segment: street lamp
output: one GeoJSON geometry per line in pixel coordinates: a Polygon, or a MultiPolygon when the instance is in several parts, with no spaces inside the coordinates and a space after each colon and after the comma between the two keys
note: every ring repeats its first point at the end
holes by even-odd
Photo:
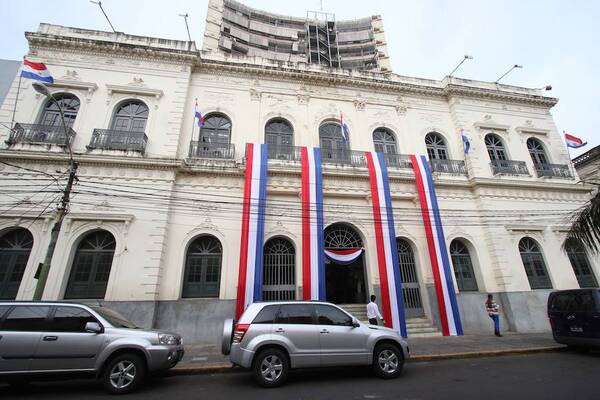
{"type": "Polygon", "coordinates": [[[45,257],[44,262],[40,265],[38,279],[33,298],[35,300],[41,300],[44,290],[53,256],[64,218],[67,212],[73,183],[76,178],[76,173],[78,165],[73,159],[69,133],[65,120],[63,111],[59,103],[52,95],[48,88],[44,85],[35,81],[32,85],[35,91],[46,97],[56,105],[59,111],[66,139],[66,143],[69,153],[69,176],[67,184],[63,192],[61,203],[57,210],[55,218],[54,226],[52,227],[49,245],[45,257]]]}
{"type": "Polygon", "coordinates": [[[498,84],[500,80],[510,73],[513,70],[517,68],[519,68],[520,69],[524,67],[521,65],[515,64],[505,73],[497,79],[494,83],[498,84]]]}
{"type": "Polygon", "coordinates": [[[472,60],[473,58],[473,56],[469,55],[464,55],[463,59],[461,61],[452,71],[448,76],[448,77],[452,77],[455,71],[467,60],[472,60]]]}

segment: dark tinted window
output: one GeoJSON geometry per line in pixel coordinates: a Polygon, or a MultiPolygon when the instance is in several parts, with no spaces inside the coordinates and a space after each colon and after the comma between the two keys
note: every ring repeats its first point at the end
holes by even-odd
{"type": "Polygon", "coordinates": [[[6,312],[10,309],[11,306],[5,305],[0,305],[0,319],[2,319],[2,318],[6,312]]]}
{"type": "Polygon", "coordinates": [[[54,317],[50,325],[50,331],[71,332],[84,332],[87,322],[98,322],[88,311],[78,307],[57,307],[54,317]]]}
{"type": "Polygon", "coordinates": [[[46,318],[50,309],[50,306],[16,306],[8,315],[5,319],[2,325],[2,330],[23,331],[40,331],[44,329],[46,318]]]}
{"type": "Polygon", "coordinates": [[[579,292],[575,293],[573,300],[569,303],[569,311],[577,311],[581,312],[594,311],[595,309],[595,304],[593,296],[590,291],[585,291],[583,292],[579,292]]]}
{"type": "Polygon", "coordinates": [[[275,319],[277,312],[279,308],[279,305],[270,305],[272,306],[267,306],[262,309],[255,318],[252,323],[255,324],[265,324],[272,323],[275,319]]]}
{"type": "Polygon", "coordinates": [[[313,324],[312,311],[312,306],[305,304],[283,304],[280,308],[275,322],[285,324],[313,324]]]}
{"type": "Polygon", "coordinates": [[[563,312],[567,311],[570,302],[573,297],[573,293],[559,293],[554,296],[551,303],[550,307],[550,311],[563,312]]]}
{"type": "Polygon", "coordinates": [[[331,325],[352,326],[352,319],[346,314],[340,310],[332,306],[318,305],[316,308],[318,320],[318,324],[325,325],[331,325]]]}

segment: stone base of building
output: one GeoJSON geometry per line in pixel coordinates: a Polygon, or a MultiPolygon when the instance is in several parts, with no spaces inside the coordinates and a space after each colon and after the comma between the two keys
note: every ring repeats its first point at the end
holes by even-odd
{"type": "MultiPolygon", "coordinates": [[[[186,343],[212,344],[219,343],[222,333],[223,320],[234,317],[235,300],[203,299],[185,299],[172,301],[104,301],[89,303],[102,305],[114,309],[142,327],[166,330],[176,332],[182,335],[186,343]]],[[[501,330],[524,333],[545,332],[550,331],[546,308],[546,303],[550,289],[524,292],[510,292],[492,293],[501,310],[501,330]]],[[[493,329],[493,325],[485,310],[484,304],[487,298],[487,293],[476,292],[457,294],[464,334],[490,333],[493,329]]],[[[432,308],[430,318],[435,326],[441,330],[434,288],[428,287],[428,295],[432,308]]]]}

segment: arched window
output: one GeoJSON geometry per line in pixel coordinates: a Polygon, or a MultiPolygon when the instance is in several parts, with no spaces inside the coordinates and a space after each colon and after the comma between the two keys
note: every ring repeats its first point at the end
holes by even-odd
{"type": "Polygon", "coordinates": [[[185,271],[182,297],[186,298],[193,297],[219,297],[220,282],[222,259],[222,246],[219,240],[213,236],[207,236],[197,237],[190,245],[187,251],[185,271]]]}
{"type": "Polygon", "coordinates": [[[525,237],[520,240],[518,247],[531,289],[551,289],[552,285],[548,275],[544,260],[538,244],[532,239],[528,237],[525,237]]]}
{"type": "Polygon", "coordinates": [[[343,249],[348,249],[363,248],[363,243],[359,233],[351,227],[345,224],[338,223],[330,226],[325,229],[325,235],[324,239],[326,248],[343,249]]]}
{"type": "Polygon", "coordinates": [[[319,136],[322,159],[326,161],[334,162],[338,161],[344,163],[350,158],[348,141],[343,139],[341,129],[339,123],[328,122],[321,125],[319,129],[319,136]]]}
{"type": "Polygon", "coordinates": [[[290,123],[283,119],[274,119],[269,121],[265,127],[265,143],[268,143],[269,158],[274,159],[281,159],[288,160],[292,158],[292,153],[294,141],[293,138],[293,129],[290,123]]]}
{"type": "Polygon", "coordinates": [[[109,232],[102,230],[89,233],[82,239],[77,248],[74,259],[65,295],[65,299],[104,299],[113,259],[116,245],[115,237],[109,232]]]}
{"type": "Polygon", "coordinates": [[[589,262],[584,248],[580,242],[575,240],[571,240],[566,243],[565,248],[567,254],[579,284],[580,288],[598,287],[598,283],[589,262]]]}
{"type": "Polygon", "coordinates": [[[277,237],[267,241],[264,247],[263,268],[263,288],[262,292],[264,301],[273,301],[294,300],[296,296],[295,271],[295,250],[291,242],[285,238],[277,237]]]}
{"type": "Polygon", "coordinates": [[[475,277],[470,254],[468,249],[462,241],[455,239],[450,243],[450,252],[455,275],[459,291],[477,291],[478,289],[477,282],[475,277]]]}
{"type": "Polygon", "coordinates": [[[40,124],[47,126],[58,126],[62,127],[62,123],[59,109],[56,103],[58,103],[64,114],[65,122],[68,127],[72,127],[80,107],[80,102],[78,98],[71,94],[57,94],[53,96],[57,102],[51,101],[46,102],[43,112],[40,119],[40,124]]]}
{"type": "Polygon", "coordinates": [[[17,294],[28,260],[33,244],[33,238],[31,234],[27,229],[21,228],[16,228],[6,231],[0,238],[0,300],[14,300],[17,294]]]}
{"type": "Polygon", "coordinates": [[[422,300],[420,294],[420,287],[416,267],[414,254],[410,243],[406,240],[401,238],[397,238],[396,243],[403,290],[403,295],[406,317],[416,317],[424,315],[422,300]]]}
{"type": "Polygon", "coordinates": [[[529,138],[527,141],[527,147],[530,155],[535,166],[540,166],[548,164],[548,160],[546,156],[544,148],[541,142],[534,138],[529,138]]]}
{"type": "Polygon", "coordinates": [[[205,119],[205,123],[200,129],[200,142],[207,143],[220,144],[229,145],[231,137],[232,124],[229,118],[222,114],[210,114],[205,119]]]}
{"type": "Polygon", "coordinates": [[[435,132],[430,132],[425,136],[425,140],[428,156],[430,160],[444,160],[448,159],[448,153],[446,144],[443,138],[439,133],[435,132]]]}
{"type": "Polygon", "coordinates": [[[131,132],[144,132],[149,114],[148,107],[143,102],[135,100],[130,100],[120,104],[117,108],[114,116],[111,128],[113,130],[131,132]]]}
{"type": "Polygon", "coordinates": [[[489,157],[491,161],[503,161],[508,159],[506,153],[502,140],[497,135],[491,134],[486,135],[484,140],[488,153],[489,157]]]}
{"type": "Polygon", "coordinates": [[[397,146],[396,139],[393,133],[387,129],[383,128],[377,128],[373,133],[373,139],[375,151],[393,155],[397,154],[397,146]]]}

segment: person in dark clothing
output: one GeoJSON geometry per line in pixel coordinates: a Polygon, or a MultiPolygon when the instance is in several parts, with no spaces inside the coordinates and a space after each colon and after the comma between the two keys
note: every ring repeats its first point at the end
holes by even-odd
{"type": "Polygon", "coordinates": [[[504,336],[500,333],[499,312],[499,307],[497,303],[493,299],[493,294],[488,294],[487,300],[485,304],[488,315],[494,322],[494,332],[496,336],[500,337],[504,336]]]}

